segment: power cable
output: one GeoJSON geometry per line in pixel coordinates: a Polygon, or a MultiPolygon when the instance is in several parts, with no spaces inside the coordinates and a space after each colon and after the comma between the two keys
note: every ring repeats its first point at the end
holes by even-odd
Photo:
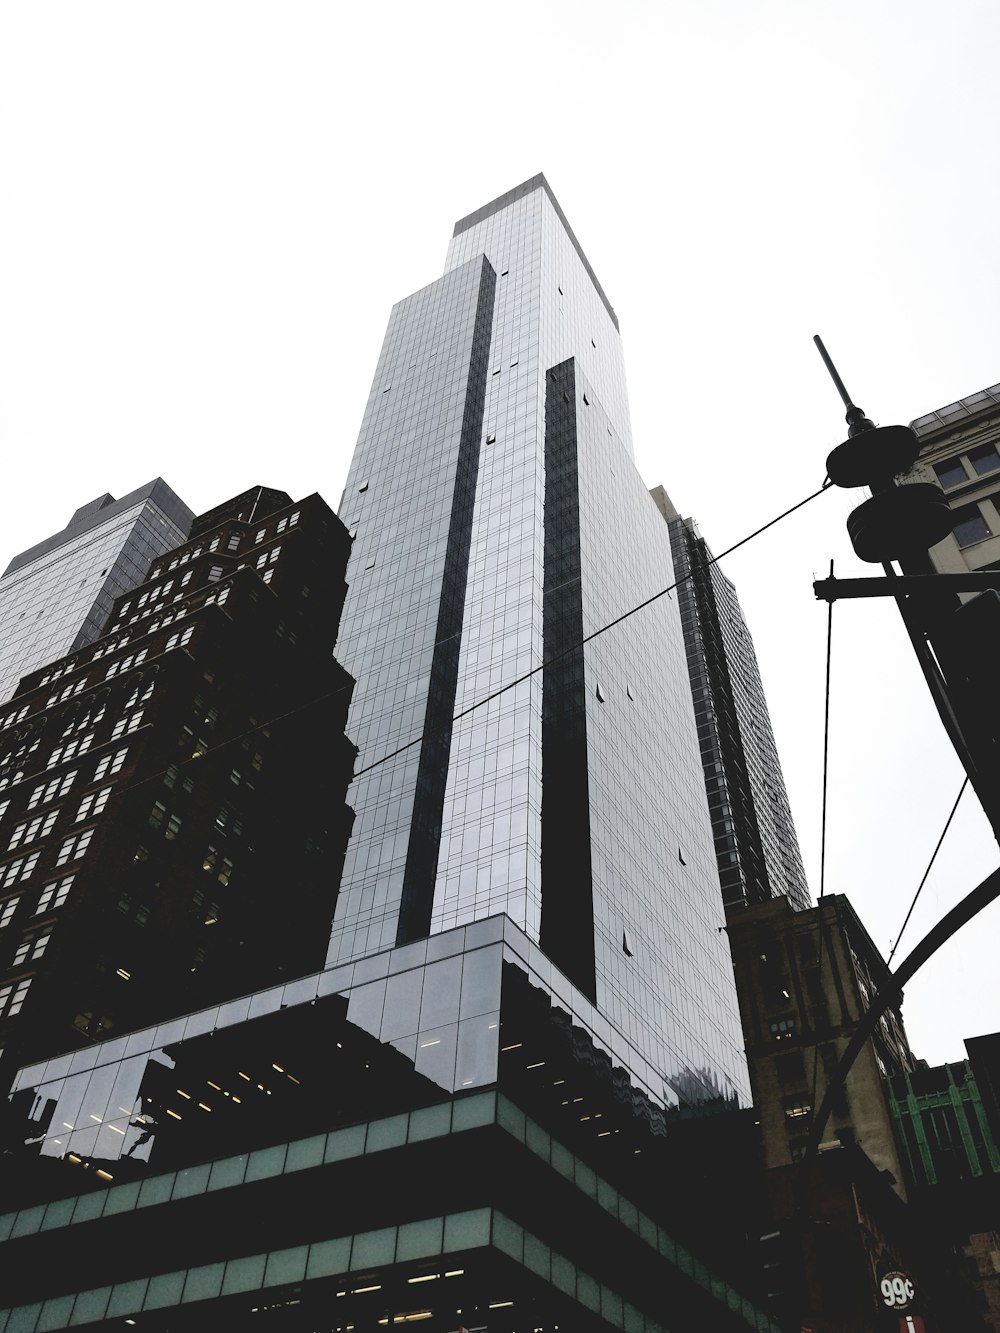
{"type": "MultiPolygon", "coordinates": [[[[694,576],[689,573],[590,634],[495,691],[455,714],[447,725],[452,725],[535,675],[571,652],[575,651],[668,594],[694,576]]],[[[212,746],[200,754],[179,760],[174,764],[120,788],[124,793],[160,781],[171,767],[180,768],[207,758],[305,710],[354,688],[354,682],[317,696],[312,700],[269,718],[212,746]]],[[[819,489],[782,512],[708,561],[708,565],[714,564],[747,544],[807,504],[830,487],[828,477],[819,489]]],[[[352,781],[387,762],[424,741],[429,733],[424,731],[412,740],[381,757],[352,775],[352,781]]]]}
{"type": "Polygon", "coordinates": [[[891,966],[892,961],[921,892],[928,878],[944,840],[956,813],[959,804],[969,782],[969,776],[965,775],[957,796],[935,847],[923,876],[918,886],[887,961],[887,967],[891,966]]]}
{"type": "MultiPolygon", "coordinates": [[[[576,651],[676,589],[679,585],[691,579],[693,574],[689,573],[575,643],[548,658],[520,676],[455,714],[448,725],[452,725],[521,684],[569,654],[576,651]]],[[[784,511],[708,561],[706,565],[711,566],[751,541],[814,499],[828,489],[830,482],[827,478],[818,490],[784,511]]],[[[426,732],[422,734],[354,773],[354,777],[358,778],[425,740],[426,732]]]]}

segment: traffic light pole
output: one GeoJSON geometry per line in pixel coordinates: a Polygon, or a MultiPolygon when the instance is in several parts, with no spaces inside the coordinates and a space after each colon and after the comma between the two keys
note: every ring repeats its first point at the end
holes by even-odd
{"type": "MultiPolygon", "coordinates": [[[[909,600],[915,593],[1000,590],[1000,572],[898,576],[891,562],[915,550],[928,549],[952,530],[951,509],[937,487],[916,483],[896,487],[892,478],[912,466],[920,450],[914,433],[907,427],[876,428],[854,404],[818,335],[813,339],[847,408],[849,439],[831,453],[826,462],[831,482],[843,487],[868,485],[874,494],[849,516],[848,527],[858,557],[883,566],[885,578],[842,580],[831,578],[813,583],[817,599],[832,601],[840,597],[894,596],[943,725],[1000,841],[1000,796],[984,779],[967,742],[949,694],[947,683],[915,610],[918,603],[909,600]]],[[[839,1061],[812,1124],[805,1163],[816,1154],[834,1103],[856,1058],[887,1010],[901,1004],[903,987],[933,954],[970,920],[1000,896],[1000,868],[978,885],[931,929],[876,994],[839,1061]]]]}

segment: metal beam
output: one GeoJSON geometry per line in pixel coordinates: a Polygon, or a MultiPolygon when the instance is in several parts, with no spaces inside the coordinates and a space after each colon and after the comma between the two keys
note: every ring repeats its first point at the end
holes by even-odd
{"type": "Polygon", "coordinates": [[[882,577],[843,579],[832,577],[814,582],[813,587],[817,599],[829,602],[842,598],[894,597],[935,593],[981,592],[994,589],[1000,591],[1000,570],[985,570],[965,573],[922,575],[903,575],[892,578],[882,577]]]}
{"type": "Polygon", "coordinates": [[[926,935],[891,976],[889,983],[881,988],[873,998],[871,1005],[848,1044],[828,1085],[818,1112],[814,1118],[806,1158],[817,1152],[836,1096],[844,1087],[847,1075],[860,1052],[886,1010],[901,1003],[903,987],[926,961],[964,925],[1000,896],[1000,868],[991,874],[940,920],[926,935]]]}

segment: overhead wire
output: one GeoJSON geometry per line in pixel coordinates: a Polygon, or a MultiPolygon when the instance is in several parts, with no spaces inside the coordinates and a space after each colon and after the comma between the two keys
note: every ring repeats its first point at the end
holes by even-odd
{"type": "MultiPolygon", "coordinates": [[[[832,649],[833,641],[833,598],[828,603],[825,670],[824,677],[824,705],[821,816],[819,911],[817,915],[818,942],[817,947],[817,984],[822,997],[822,970],[825,934],[823,927],[822,906],[826,884],[826,864],[830,730],[832,649]]],[[[820,1058],[820,1048],[818,1042],[813,1047],[813,1064],[811,1110],[816,1104],[820,1058]]],[[[830,561],[830,579],[834,577],[834,561],[830,561]]]]}
{"type": "MultiPolygon", "coordinates": [[[[689,573],[651,596],[580,640],[540,663],[510,682],[456,713],[444,727],[450,726],[523,683],[570,653],[579,649],[670,593],[694,576],[689,573]]],[[[198,754],[180,759],[160,770],[119,788],[122,792],[135,790],[159,781],[171,770],[202,761],[263,731],[267,728],[354,688],[353,682],[317,696],[284,712],[275,715],[215,744],[198,754]]],[[[828,477],[819,489],[777,515],[709,560],[708,565],[712,565],[741,548],[822,494],[830,485],[828,477]]],[[[351,781],[370,772],[423,742],[431,734],[426,729],[416,737],[353,773],[351,781]]]]}
{"type": "MultiPolygon", "coordinates": [[[[693,573],[689,573],[566,648],[544,660],[523,674],[453,715],[448,725],[452,725],[493,701],[587,644],[662,598],[693,577],[693,573]]],[[[711,566],[739,549],[823,493],[831,485],[827,478],[819,489],[779,514],[709,560],[706,565],[711,566]]],[[[353,777],[360,777],[417,745],[425,739],[426,733],[420,735],[357,771],[353,777]]]]}
{"type": "Polygon", "coordinates": [[[890,966],[899,946],[902,936],[911,917],[922,890],[930,874],[936,859],[956,813],[960,802],[969,782],[969,776],[965,775],[957,796],[945,823],[917,889],[887,960],[887,967],[890,966]]]}

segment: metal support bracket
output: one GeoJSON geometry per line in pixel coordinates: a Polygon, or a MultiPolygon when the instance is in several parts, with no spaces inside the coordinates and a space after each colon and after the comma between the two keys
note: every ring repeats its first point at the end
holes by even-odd
{"type": "Polygon", "coordinates": [[[1000,570],[984,570],[966,573],[942,573],[927,575],[910,575],[846,579],[831,577],[813,582],[816,599],[831,602],[841,598],[894,597],[936,593],[980,592],[990,590],[1000,591],[1000,570]]]}

